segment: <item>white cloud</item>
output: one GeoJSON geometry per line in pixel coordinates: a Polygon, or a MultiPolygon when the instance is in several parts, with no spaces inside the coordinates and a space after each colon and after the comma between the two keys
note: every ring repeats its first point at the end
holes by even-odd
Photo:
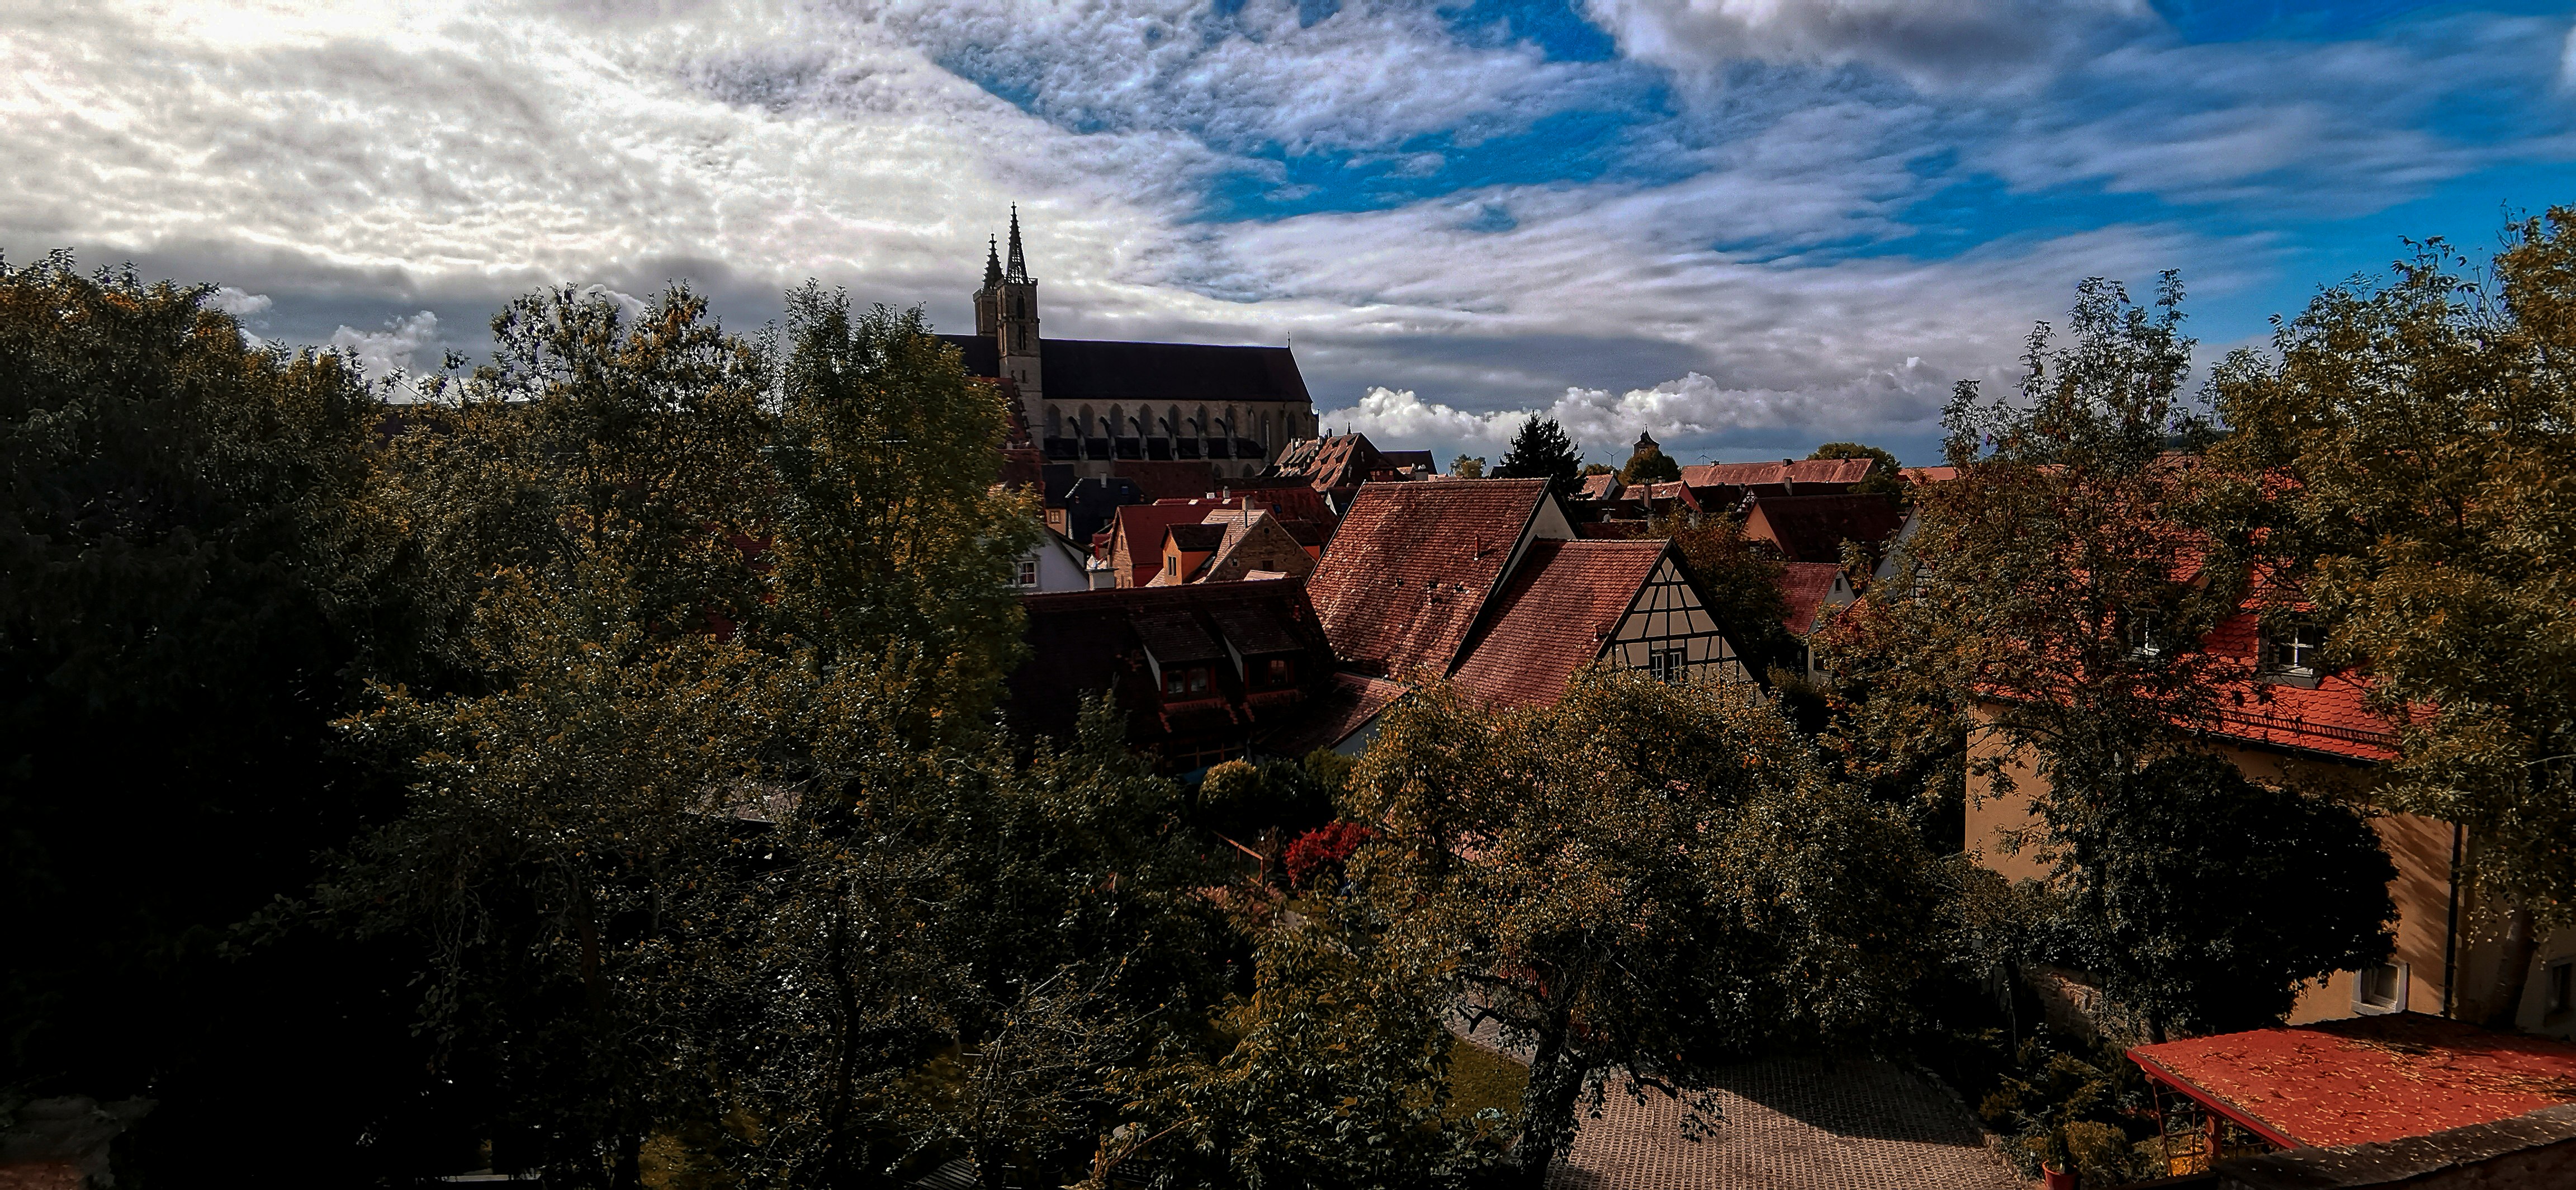
{"type": "Polygon", "coordinates": [[[221,286],[204,301],[205,306],[231,315],[240,320],[246,320],[270,309],[274,303],[268,295],[253,294],[233,286],[221,286]]]}
{"type": "Polygon", "coordinates": [[[382,331],[361,331],[341,324],[325,345],[353,361],[371,382],[394,381],[406,396],[410,393],[409,374],[415,371],[415,355],[438,342],[438,319],[433,312],[425,310],[409,316],[388,320],[382,331]]]}
{"type": "Polygon", "coordinates": [[[814,276],[865,301],[922,302],[953,326],[1008,202],[1021,202],[1049,335],[1277,343],[1292,335],[1317,400],[1391,436],[1490,443],[1525,410],[1551,411],[1592,441],[1623,443],[1641,429],[1719,452],[1785,434],[1921,433],[1948,379],[2006,370],[2029,320],[2061,310],[2073,280],[2181,265],[2203,294],[2255,284],[2281,249],[2264,237],[2193,232],[2179,222],[2029,233],[1927,259],[1860,251],[1906,237],[1912,205],[1943,184],[1918,168],[1941,150],[2025,189],[2088,184],[2250,205],[2316,192],[2361,205],[2476,165],[2476,157],[2412,129],[2443,89],[2529,75],[2542,90],[2561,68],[2555,25],[2534,51],[2497,40],[2533,26],[2460,24],[2421,45],[2327,47],[2279,56],[2154,40],[2108,52],[2083,33],[2138,11],[2130,0],[2056,8],[1883,0],[1607,0],[1594,10],[1630,52],[1706,74],[1744,56],[1791,65],[1673,106],[1637,97],[1643,66],[1549,61],[1528,44],[1452,37],[1435,6],[1361,0],[1307,23],[1287,0],[1254,0],[1230,18],[1184,0],[994,1],[680,0],[641,8],[532,0],[188,6],[102,0],[0,13],[0,139],[16,166],[0,208],[0,250],[27,256],[55,245],[236,285],[270,334],[340,343],[373,369],[418,365],[511,294],[567,281],[634,295],[686,276],[769,318],[776,290],[814,276]],[[1258,157],[1286,149],[1376,162],[1397,179],[1441,176],[1488,139],[1585,106],[1634,108],[1622,165],[1583,180],[1505,181],[1384,208],[1225,224],[1207,221],[1212,179],[1311,184],[1258,157]],[[2003,101],[1960,82],[2081,51],[2082,76],[2003,101]],[[1922,93],[1868,75],[1854,64],[1921,80],[1922,93]]]}

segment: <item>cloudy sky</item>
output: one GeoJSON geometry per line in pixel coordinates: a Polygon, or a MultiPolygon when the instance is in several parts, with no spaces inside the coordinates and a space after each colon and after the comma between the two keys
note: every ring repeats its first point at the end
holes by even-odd
{"type": "Polygon", "coordinates": [[[1598,459],[1647,429],[1687,459],[1779,457],[1829,438],[1859,438],[1927,457],[1939,400],[1958,377],[2005,378],[2030,321],[2063,309],[2077,279],[2184,270],[2195,329],[2211,350],[2253,339],[2325,281],[2382,267],[2412,234],[2489,247],[2504,217],[2576,199],[2576,37],[2566,4],[2289,0],[1027,0],[296,2],[218,4],[0,3],[0,253],[16,265],[54,248],[227,288],[221,299],[267,339],[343,345],[380,370],[484,351],[489,313],[511,294],[563,281],[643,295],[686,277],[744,330],[778,316],[778,291],[809,277],[966,326],[986,239],[1020,203],[1050,336],[1294,344],[1323,419],[1383,443],[1495,455],[1527,409],[1561,417],[1598,459]]]}

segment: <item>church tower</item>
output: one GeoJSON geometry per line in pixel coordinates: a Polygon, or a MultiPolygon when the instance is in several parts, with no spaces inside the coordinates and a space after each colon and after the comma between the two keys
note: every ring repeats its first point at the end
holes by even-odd
{"type": "Polygon", "coordinates": [[[986,290],[978,296],[978,332],[996,334],[1001,376],[1016,382],[1025,409],[1036,410],[1042,395],[1041,352],[1037,306],[1036,282],[1029,277],[1025,262],[1021,234],[1014,205],[1010,218],[1007,264],[998,264],[988,255],[986,290]],[[988,294],[994,317],[989,330],[983,323],[988,294]]]}
{"type": "Polygon", "coordinates": [[[998,335],[998,306],[1003,273],[994,241],[988,237],[988,256],[983,285],[973,296],[977,336],[990,339],[998,335]]]}

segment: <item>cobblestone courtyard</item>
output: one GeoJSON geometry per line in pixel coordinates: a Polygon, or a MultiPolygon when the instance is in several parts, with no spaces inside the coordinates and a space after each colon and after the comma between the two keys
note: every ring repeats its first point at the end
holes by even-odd
{"type": "Polygon", "coordinates": [[[2018,1190],[2026,1185],[1983,1143],[1980,1132],[1955,1101],[1914,1075],[1886,1063],[1785,1059],[1737,1066],[1715,1087],[1722,1120],[1713,1136],[1695,1143],[1681,1136],[1682,1104],[1650,1090],[1643,1105],[1612,1089],[1602,1117],[1583,1120],[1573,1151],[1559,1162],[1548,1181],[1551,1190],[2018,1190]]]}

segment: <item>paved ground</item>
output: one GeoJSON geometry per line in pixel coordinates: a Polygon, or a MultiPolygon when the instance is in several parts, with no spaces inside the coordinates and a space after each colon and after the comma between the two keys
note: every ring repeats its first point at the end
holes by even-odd
{"type": "Polygon", "coordinates": [[[1734,1067],[1716,1088],[1721,1120],[1713,1137],[1695,1143],[1682,1137],[1682,1104],[1651,1090],[1644,1105],[1612,1089],[1601,1117],[1584,1119],[1572,1153],[1561,1159],[1548,1181],[1550,1190],[1964,1190],[2021,1190],[2026,1185],[1982,1143],[1982,1135],[1956,1102],[1920,1079],[1886,1063],[1787,1059],[1734,1067]]]}

